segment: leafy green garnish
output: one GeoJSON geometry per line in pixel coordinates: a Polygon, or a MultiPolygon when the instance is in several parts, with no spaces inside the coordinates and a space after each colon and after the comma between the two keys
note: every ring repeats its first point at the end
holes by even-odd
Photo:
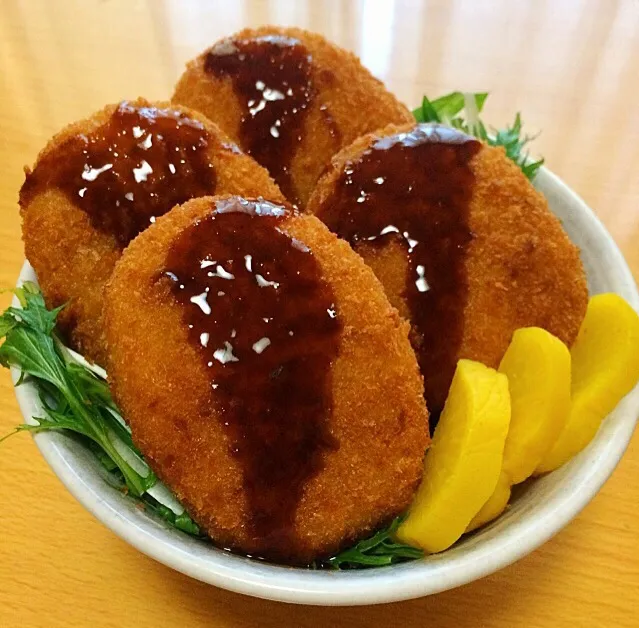
{"type": "MultiPolygon", "coordinates": [[[[466,96],[461,92],[452,92],[435,100],[430,101],[427,96],[423,96],[422,105],[412,112],[417,122],[435,122],[444,124],[458,128],[462,128],[465,120],[457,115],[464,109],[466,96]]],[[[474,99],[477,111],[481,112],[489,93],[477,93],[468,95],[474,99]]]]}
{"type": "Polygon", "coordinates": [[[534,138],[527,136],[521,137],[521,128],[522,126],[520,114],[517,112],[513,125],[504,129],[498,130],[495,136],[487,140],[492,146],[503,146],[506,151],[506,155],[519,166],[525,175],[529,180],[533,180],[541,166],[545,163],[543,158],[536,161],[529,162],[528,157],[528,153],[523,153],[524,146],[534,138]]]}
{"type": "Polygon", "coordinates": [[[424,95],[421,106],[412,112],[417,122],[431,122],[444,124],[458,129],[482,140],[492,146],[500,146],[505,148],[507,157],[517,164],[529,180],[533,180],[545,160],[530,161],[528,153],[524,151],[527,144],[534,138],[527,135],[522,135],[522,126],[521,117],[518,112],[512,125],[502,129],[488,131],[479,117],[488,95],[487,93],[466,94],[459,92],[453,92],[432,101],[424,95]]]}
{"type": "Polygon", "coordinates": [[[144,501],[145,510],[155,513],[159,517],[170,523],[174,527],[193,536],[202,536],[201,531],[197,525],[185,511],[178,515],[173,512],[172,510],[155,499],[150,495],[146,494],[144,501]]]}
{"type": "Polygon", "coordinates": [[[41,293],[35,284],[28,282],[14,291],[22,308],[10,307],[0,316],[0,340],[5,339],[0,348],[0,366],[19,368],[21,375],[18,386],[26,376],[36,386],[44,416],[34,418],[36,425],[19,425],[13,433],[27,431],[34,433],[59,430],[74,433],[85,439],[109,474],[109,482],[125,491],[174,527],[195,535],[199,535],[199,529],[185,512],[177,515],[147,492],[158,484],[157,478],[133,443],[129,429],[121,417],[112,399],[107,383],[86,366],[76,361],[59,340],[55,331],[55,322],[61,307],[48,311],[41,293]]]}
{"type": "Polygon", "coordinates": [[[377,532],[369,538],[360,541],[352,547],[342,551],[321,564],[322,566],[334,569],[353,569],[385,566],[409,560],[422,558],[424,554],[422,550],[394,541],[393,536],[404,518],[398,516],[389,526],[377,532]]]}
{"type": "Polygon", "coordinates": [[[25,283],[18,296],[23,303],[23,309],[9,307],[2,317],[8,329],[4,336],[4,342],[0,347],[0,364],[6,367],[16,367],[33,379],[37,386],[44,413],[43,417],[33,417],[39,425],[22,425],[17,430],[37,433],[44,430],[69,430],[82,435],[97,444],[121,471],[129,491],[136,496],[141,495],[157,481],[153,473],[141,459],[137,451],[132,451],[144,467],[143,471],[136,470],[131,462],[125,459],[118,449],[117,435],[122,433],[122,425],[103,402],[109,390],[92,372],[76,363],[71,363],[66,355],[61,351],[59,342],[52,332],[59,309],[48,311],[43,298],[34,284],[25,283]],[[14,325],[8,326],[11,318],[14,325]]]}

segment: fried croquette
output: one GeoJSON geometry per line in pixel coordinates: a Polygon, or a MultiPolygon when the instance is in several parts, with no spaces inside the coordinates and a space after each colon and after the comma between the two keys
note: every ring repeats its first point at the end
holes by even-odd
{"type": "Polygon", "coordinates": [[[281,562],[304,564],[329,554],[375,530],[406,509],[421,478],[423,457],[429,441],[428,421],[418,364],[408,338],[409,326],[390,305],[378,280],[357,254],[313,216],[296,214],[290,206],[234,197],[196,198],[172,210],[139,236],[125,249],[105,292],[105,326],[109,347],[108,369],[113,396],[132,427],[133,438],[158,476],[172,489],[191,515],[219,546],[281,562]]]}
{"type": "Polygon", "coordinates": [[[26,170],[26,179],[19,194],[26,256],[37,273],[48,307],[66,306],[59,315],[58,324],[72,347],[93,361],[104,365],[106,351],[101,319],[103,288],[124,248],[136,234],[174,206],[191,198],[213,193],[264,194],[277,200],[283,196],[264,168],[239,150],[226,135],[197,112],[165,103],[152,103],[140,99],[109,106],[85,120],[72,124],[53,137],[38,157],[33,170],[26,170]]]}
{"type": "Polygon", "coordinates": [[[333,232],[350,242],[382,282],[390,301],[411,324],[411,340],[421,366],[429,409],[435,417],[444,404],[457,360],[464,357],[497,367],[516,328],[539,325],[570,345],[575,339],[587,305],[588,289],[578,249],[572,244],[543,197],[500,148],[490,147],[460,132],[438,125],[413,125],[401,127],[392,126],[359,139],[334,157],[330,170],[322,177],[306,208],[326,223],[333,232]]]}
{"type": "Polygon", "coordinates": [[[323,171],[329,166],[331,156],[360,136],[391,123],[402,124],[412,121],[412,115],[360,62],[355,55],[326,41],[322,36],[299,29],[265,26],[257,29],[246,29],[217,43],[188,64],[175,89],[173,101],[199,110],[218,124],[248,153],[267,168],[289,200],[304,206],[323,171]]]}

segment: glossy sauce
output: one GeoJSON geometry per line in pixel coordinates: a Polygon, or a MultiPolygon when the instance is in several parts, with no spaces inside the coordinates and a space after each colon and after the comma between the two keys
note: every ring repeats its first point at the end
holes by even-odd
{"type": "Polygon", "coordinates": [[[411,338],[425,381],[425,393],[431,414],[436,418],[441,410],[454,371],[462,336],[463,310],[468,296],[464,260],[467,245],[473,237],[468,224],[468,207],[474,184],[474,177],[469,162],[482,146],[479,142],[455,130],[431,125],[418,125],[412,131],[379,139],[357,160],[345,165],[332,196],[325,201],[318,216],[334,232],[351,243],[356,248],[363,243],[381,247],[393,240],[400,243],[406,253],[408,269],[403,297],[411,313],[411,338]]]}
{"type": "Polygon", "coordinates": [[[229,438],[232,454],[241,464],[249,513],[249,528],[266,557],[287,561],[289,548],[294,541],[294,516],[305,485],[322,467],[323,453],[337,447],[326,424],[332,408],[330,367],[338,352],[341,328],[331,287],[322,280],[318,263],[310,250],[279,228],[290,212],[287,208],[264,201],[250,201],[233,197],[216,203],[216,209],[180,234],[168,253],[165,274],[174,295],[183,308],[183,320],[188,329],[190,342],[197,348],[210,379],[215,414],[229,438]]]}
{"type": "MultiPolygon", "coordinates": [[[[244,150],[266,168],[288,198],[294,202],[298,201],[291,182],[290,167],[296,146],[301,140],[302,127],[309,108],[316,94],[312,79],[311,55],[301,42],[293,38],[272,35],[243,40],[226,40],[213,47],[205,57],[204,70],[217,77],[230,77],[243,107],[240,132],[240,143],[244,150]]],[[[322,112],[326,119],[329,130],[335,138],[337,132],[325,107],[322,112]]]]}
{"type": "Polygon", "coordinates": [[[177,111],[146,106],[139,107],[123,101],[107,122],[90,133],[73,136],[49,152],[28,175],[20,193],[21,206],[28,204],[34,195],[52,187],[62,190],[72,202],[86,212],[95,228],[114,236],[122,248],[152,222],[174,206],[192,198],[214,193],[216,184],[216,174],[207,154],[209,136],[201,123],[177,111]]]}

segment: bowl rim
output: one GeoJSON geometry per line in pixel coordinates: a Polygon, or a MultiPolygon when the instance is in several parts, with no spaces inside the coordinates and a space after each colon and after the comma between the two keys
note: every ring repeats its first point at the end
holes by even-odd
{"type": "MultiPolygon", "coordinates": [[[[213,552],[200,552],[204,557],[171,543],[166,530],[158,526],[142,527],[116,508],[107,493],[96,492],[61,446],[64,435],[46,432],[34,435],[36,445],[51,468],[71,494],[100,521],[128,543],[146,555],[178,571],[202,581],[228,590],[261,598],[299,604],[342,606],[387,603],[415,598],[447,590],[481,578],[513,563],[543,544],[563,528],[588,504],[615,469],[629,443],[638,419],[639,385],[623,400],[615,432],[599,446],[595,464],[588,466],[566,490],[557,491],[535,509],[535,516],[514,521],[497,536],[471,546],[459,556],[449,550],[426,561],[414,561],[388,567],[354,571],[323,571],[303,570],[258,562],[213,548],[213,552]]],[[[632,274],[622,254],[599,219],[583,200],[558,177],[543,166],[537,175],[546,185],[554,187],[593,229],[619,275],[625,297],[632,307],[639,311],[639,294],[632,274]]],[[[13,388],[24,420],[29,422],[33,412],[35,395],[28,384],[13,388]]],[[[18,280],[18,285],[34,275],[29,263],[25,261],[18,280]]],[[[12,375],[14,387],[20,373],[13,367],[12,375]]],[[[114,491],[105,481],[104,491],[114,491]]],[[[193,540],[194,548],[201,542],[193,540]]]]}

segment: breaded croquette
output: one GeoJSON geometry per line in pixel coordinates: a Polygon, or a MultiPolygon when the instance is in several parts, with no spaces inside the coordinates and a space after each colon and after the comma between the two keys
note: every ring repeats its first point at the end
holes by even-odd
{"type": "Polygon", "coordinates": [[[38,157],[33,170],[27,170],[25,182],[19,194],[26,256],[37,273],[48,307],[66,304],[58,319],[59,328],[65,333],[71,346],[98,363],[104,364],[106,352],[101,320],[103,288],[123,250],[132,238],[175,205],[194,197],[216,193],[263,194],[280,200],[281,193],[264,168],[239,150],[226,135],[197,112],[165,103],[152,103],[141,99],[109,106],[87,119],[71,125],[53,137],[38,157]]]}
{"type": "Polygon", "coordinates": [[[302,564],[326,556],[378,528],[406,509],[420,480],[424,453],[429,441],[428,419],[418,365],[408,338],[409,326],[389,303],[377,278],[347,243],[338,239],[314,216],[297,214],[289,205],[234,197],[210,197],[192,200],[166,214],[131,243],[118,262],[105,294],[105,326],[109,347],[108,369],[113,395],[132,428],[133,438],[159,477],[171,487],[192,516],[219,546],[283,562],[302,564]]]}
{"type": "Polygon", "coordinates": [[[460,132],[439,125],[392,126],[359,139],[334,157],[330,170],[321,178],[306,209],[326,223],[333,232],[350,242],[381,281],[392,304],[412,323],[411,339],[422,369],[428,408],[436,416],[443,406],[458,358],[468,358],[496,368],[516,328],[531,326],[543,327],[570,345],[575,339],[587,305],[588,289],[578,249],[572,244],[545,201],[501,148],[492,148],[460,132]]]}
{"type": "Polygon", "coordinates": [[[173,101],[200,111],[219,125],[249,154],[266,167],[289,200],[304,207],[316,183],[334,154],[360,136],[391,123],[402,124],[413,120],[409,111],[363,66],[355,55],[328,42],[322,36],[299,29],[266,26],[256,29],[246,29],[217,43],[190,63],[176,86],[173,101]]]}

